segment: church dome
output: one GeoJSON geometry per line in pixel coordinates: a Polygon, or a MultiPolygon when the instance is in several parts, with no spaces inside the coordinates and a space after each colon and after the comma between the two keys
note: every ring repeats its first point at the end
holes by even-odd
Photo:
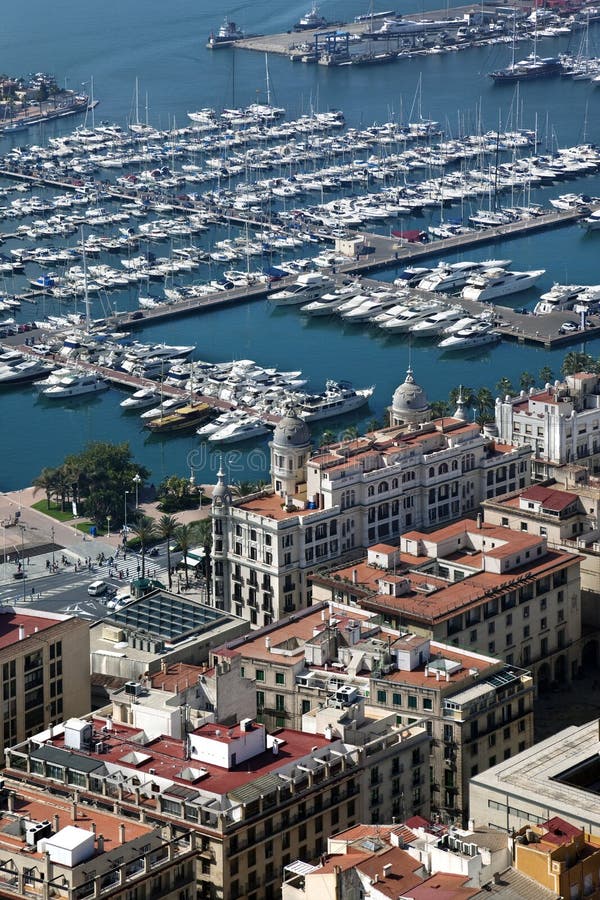
{"type": "Polygon", "coordinates": [[[282,448],[287,447],[298,448],[305,447],[311,443],[310,431],[305,421],[292,412],[283,416],[275,428],[273,436],[273,443],[282,448]]]}
{"type": "Polygon", "coordinates": [[[429,402],[426,394],[422,387],[417,384],[414,379],[412,368],[408,368],[405,381],[394,392],[392,404],[392,412],[399,416],[413,415],[416,414],[429,412],[429,402]]]}

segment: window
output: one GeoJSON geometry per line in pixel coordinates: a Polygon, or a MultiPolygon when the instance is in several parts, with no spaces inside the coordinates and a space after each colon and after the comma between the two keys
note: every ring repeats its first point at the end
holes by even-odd
{"type": "Polygon", "coordinates": [[[400,706],[402,705],[402,695],[398,693],[393,693],[392,698],[393,705],[400,706]]]}
{"type": "Polygon", "coordinates": [[[417,708],[417,696],[415,695],[409,695],[408,698],[408,708],[416,710],[417,708]]]}
{"type": "Polygon", "coordinates": [[[264,682],[265,680],[265,674],[264,670],[258,670],[257,668],[255,676],[255,680],[258,682],[264,682]]]}
{"type": "Polygon", "coordinates": [[[278,685],[284,685],[285,683],[285,677],[284,673],[279,673],[278,671],[275,676],[275,683],[278,685]]]}
{"type": "Polygon", "coordinates": [[[423,709],[431,711],[433,708],[433,700],[430,698],[423,698],[423,709]]]}
{"type": "Polygon", "coordinates": [[[377,702],[382,704],[386,704],[387,700],[387,692],[384,690],[378,690],[377,693],[377,702]]]}

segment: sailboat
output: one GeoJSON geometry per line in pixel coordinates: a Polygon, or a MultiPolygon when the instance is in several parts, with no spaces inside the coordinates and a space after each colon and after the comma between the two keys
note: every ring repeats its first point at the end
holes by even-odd
{"type": "Polygon", "coordinates": [[[563,63],[559,57],[548,57],[542,58],[537,55],[537,17],[535,21],[534,40],[534,48],[532,54],[520,61],[515,61],[516,15],[513,22],[512,62],[507,67],[490,73],[490,77],[497,83],[513,83],[519,81],[553,77],[563,73],[563,63]]]}
{"type": "Polygon", "coordinates": [[[244,111],[251,116],[266,121],[272,121],[282,117],[286,112],[285,108],[274,106],[271,102],[271,94],[270,77],[268,63],[268,54],[265,53],[266,92],[266,103],[251,103],[244,111]]]}

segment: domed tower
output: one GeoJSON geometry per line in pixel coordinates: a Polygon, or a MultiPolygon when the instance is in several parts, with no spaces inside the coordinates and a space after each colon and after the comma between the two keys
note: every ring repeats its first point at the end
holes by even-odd
{"type": "Polygon", "coordinates": [[[228,582],[225,577],[227,566],[229,522],[229,512],[232,500],[232,495],[221,462],[217,476],[218,480],[212,494],[212,529],[213,541],[211,554],[212,570],[212,594],[214,605],[218,608],[226,608],[228,601],[226,594],[226,586],[228,582]]]}
{"type": "Polygon", "coordinates": [[[293,411],[288,411],[276,426],[270,446],[271,456],[271,469],[272,485],[275,492],[282,497],[296,494],[298,484],[306,481],[306,462],[310,454],[312,446],[309,428],[304,420],[297,416],[293,411]]]}
{"type": "Polygon", "coordinates": [[[467,421],[468,417],[463,395],[462,389],[462,385],[460,385],[457,400],[457,404],[456,409],[453,415],[453,418],[463,421],[467,421]]]}
{"type": "Polygon", "coordinates": [[[404,383],[399,386],[393,394],[392,405],[389,409],[390,425],[394,426],[411,425],[416,425],[431,420],[431,409],[425,391],[415,382],[412,369],[409,365],[404,383]]]}

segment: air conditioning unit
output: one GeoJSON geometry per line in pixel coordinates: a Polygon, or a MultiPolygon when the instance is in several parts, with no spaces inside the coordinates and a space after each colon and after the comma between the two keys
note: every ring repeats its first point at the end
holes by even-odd
{"type": "Polygon", "coordinates": [[[95,744],[95,752],[98,754],[102,754],[106,752],[106,746],[104,742],[100,741],[95,744]]]}
{"type": "Polygon", "coordinates": [[[125,693],[131,696],[137,697],[141,694],[142,690],[142,686],[139,682],[135,681],[129,681],[125,683],[125,693]]]}

